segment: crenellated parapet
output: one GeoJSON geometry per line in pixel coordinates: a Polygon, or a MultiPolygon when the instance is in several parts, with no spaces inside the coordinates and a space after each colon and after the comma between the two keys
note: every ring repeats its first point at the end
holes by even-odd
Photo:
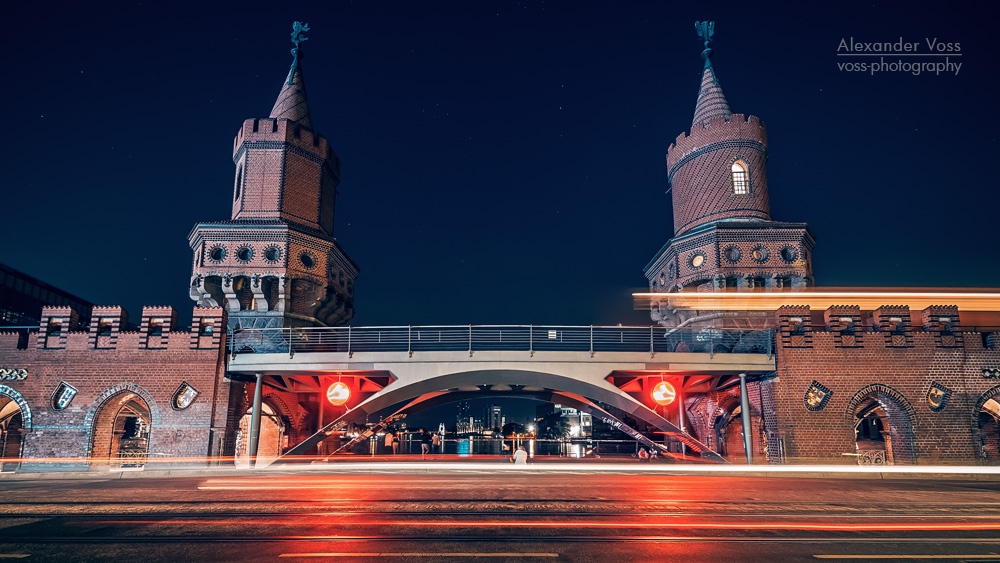
{"type": "Polygon", "coordinates": [[[766,126],[757,116],[740,114],[733,114],[730,118],[720,117],[715,118],[704,124],[694,126],[689,133],[685,132],[678,135],[667,151],[667,163],[669,172],[681,161],[694,154],[702,152],[707,147],[719,142],[746,141],[750,143],[757,143],[766,148],[767,142],[766,126]]]}
{"type": "Polygon", "coordinates": [[[89,331],[88,347],[94,349],[112,349],[117,348],[119,336],[123,328],[128,326],[128,315],[126,310],[119,306],[95,306],[92,310],[92,319],[89,331]]]}
{"type": "Polygon", "coordinates": [[[913,345],[913,332],[909,305],[884,305],[873,311],[872,316],[873,327],[882,333],[887,347],[909,347],[913,345]]]}
{"type": "Polygon", "coordinates": [[[69,332],[76,330],[79,318],[77,312],[67,306],[43,306],[40,321],[40,325],[37,340],[37,347],[49,349],[66,349],[69,332]]]}
{"type": "Polygon", "coordinates": [[[139,347],[150,349],[167,349],[171,334],[177,329],[177,313],[171,306],[147,306],[143,308],[140,326],[140,334],[139,347]]]}
{"type": "Polygon", "coordinates": [[[828,308],[824,313],[824,323],[827,331],[834,333],[836,347],[855,347],[863,344],[863,323],[860,307],[856,305],[836,305],[828,308]]]}
{"type": "Polygon", "coordinates": [[[940,347],[960,347],[964,345],[961,331],[959,311],[957,306],[933,305],[924,309],[921,313],[923,331],[934,333],[936,345],[940,347]]]}
{"type": "Polygon", "coordinates": [[[812,339],[811,309],[807,306],[782,306],[776,312],[776,316],[778,325],[777,330],[783,347],[812,347],[812,339]]]}

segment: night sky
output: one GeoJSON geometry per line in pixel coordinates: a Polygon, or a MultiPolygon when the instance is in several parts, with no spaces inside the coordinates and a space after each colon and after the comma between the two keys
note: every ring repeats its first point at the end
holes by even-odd
{"type": "Polygon", "coordinates": [[[765,10],[749,4],[640,2],[333,2],[187,5],[147,2],[115,5],[17,3],[7,7],[3,51],[3,207],[7,233],[0,261],[99,304],[123,304],[136,319],[143,305],[173,305],[188,323],[191,252],[185,238],[196,221],[228,220],[233,182],[232,141],[244,118],[267,117],[289,68],[291,21],[310,24],[303,65],[314,124],[344,161],[334,234],[362,270],[357,284],[355,325],[460,324],[649,324],[647,313],[633,310],[630,292],[647,289],[642,269],[673,233],[664,157],[671,140],[690,127],[702,66],[694,20],[715,19],[714,65],[734,112],[758,115],[768,124],[772,218],[808,222],[816,234],[815,275],[819,286],[1000,286],[996,244],[998,118],[995,106],[1000,70],[992,13],[954,2],[923,9],[912,3],[765,10]],[[959,75],[840,72],[837,44],[852,36],[859,41],[915,41],[926,54],[926,38],[960,43],[959,75]]]}

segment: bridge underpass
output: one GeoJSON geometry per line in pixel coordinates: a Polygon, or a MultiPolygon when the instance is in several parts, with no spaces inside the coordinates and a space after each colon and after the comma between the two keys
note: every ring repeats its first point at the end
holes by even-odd
{"type": "Polygon", "coordinates": [[[671,381],[682,397],[725,389],[774,374],[773,336],[770,332],[714,329],[670,330],[656,327],[474,326],[353,327],[248,330],[230,333],[229,376],[256,383],[250,450],[253,458],[259,438],[259,417],[262,389],[267,386],[286,392],[323,394],[335,380],[349,385],[351,396],[342,413],[306,439],[288,449],[280,461],[289,461],[311,449],[350,423],[361,423],[377,412],[392,412],[355,439],[365,439],[401,416],[457,400],[507,396],[561,403],[590,414],[651,448],[666,452],[666,446],[640,433],[609,411],[616,410],[657,429],[669,439],[682,442],[703,461],[724,461],[719,455],[658,412],[648,393],[652,381],[671,381]]]}

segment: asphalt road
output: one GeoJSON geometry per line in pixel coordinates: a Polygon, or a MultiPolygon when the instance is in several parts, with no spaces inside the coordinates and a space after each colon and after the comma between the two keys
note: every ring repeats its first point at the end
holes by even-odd
{"type": "Polygon", "coordinates": [[[528,473],[504,471],[438,471],[420,474],[221,474],[195,477],[114,479],[101,477],[66,480],[0,480],[0,560],[73,561],[498,561],[666,562],[885,561],[1000,561],[1000,481],[840,479],[621,474],[589,474],[583,466],[528,473]]]}

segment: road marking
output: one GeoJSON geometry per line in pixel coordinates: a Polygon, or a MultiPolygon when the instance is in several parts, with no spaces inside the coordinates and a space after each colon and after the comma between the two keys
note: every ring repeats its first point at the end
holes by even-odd
{"type": "Polygon", "coordinates": [[[374,553],[346,552],[338,553],[290,553],[280,554],[279,557],[472,557],[476,558],[495,557],[520,557],[556,558],[560,555],[556,553],[523,553],[519,552],[499,553],[482,553],[426,552],[410,552],[406,553],[398,552],[374,553]]]}
{"type": "Polygon", "coordinates": [[[0,553],[0,559],[9,558],[9,559],[20,558],[25,558],[30,557],[30,554],[4,554],[0,553]]]}
{"type": "Polygon", "coordinates": [[[849,555],[812,555],[817,559],[862,559],[867,560],[878,559],[882,560],[903,559],[961,559],[966,560],[970,559],[981,560],[1000,560],[1000,555],[996,554],[962,555],[924,555],[902,554],[861,555],[855,554],[854,553],[849,555]]]}

